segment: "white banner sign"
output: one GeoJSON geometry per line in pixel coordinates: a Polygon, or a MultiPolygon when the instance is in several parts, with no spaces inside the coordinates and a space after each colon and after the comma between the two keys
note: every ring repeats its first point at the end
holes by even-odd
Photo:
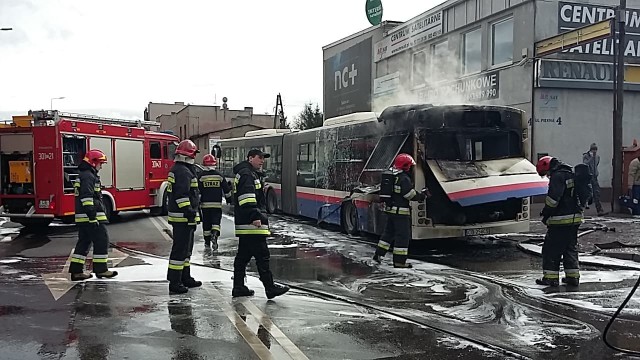
{"type": "Polygon", "coordinates": [[[437,13],[427,15],[415,21],[403,26],[398,29],[391,32],[382,40],[375,45],[374,61],[377,62],[396,54],[431,40],[442,35],[443,31],[443,27],[442,23],[443,11],[437,13]]]}
{"type": "Polygon", "coordinates": [[[374,79],[374,86],[373,95],[381,95],[387,93],[392,93],[396,91],[400,86],[400,75],[399,71],[394,73],[390,74],[374,79]]]}

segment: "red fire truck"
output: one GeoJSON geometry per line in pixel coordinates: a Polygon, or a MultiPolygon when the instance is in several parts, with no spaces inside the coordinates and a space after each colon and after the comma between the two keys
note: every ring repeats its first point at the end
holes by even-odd
{"type": "Polygon", "coordinates": [[[73,183],[78,175],[78,166],[88,149],[100,149],[106,154],[109,162],[102,167],[100,174],[107,216],[111,217],[121,211],[148,209],[155,215],[166,215],[167,180],[178,138],[170,134],[149,130],[159,126],[158,122],[114,119],[94,116],[41,110],[29,112],[28,121],[14,121],[13,126],[0,127],[0,215],[29,227],[46,227],[54,218],[70,223],[74,218],[74,192],[73,183]]]}

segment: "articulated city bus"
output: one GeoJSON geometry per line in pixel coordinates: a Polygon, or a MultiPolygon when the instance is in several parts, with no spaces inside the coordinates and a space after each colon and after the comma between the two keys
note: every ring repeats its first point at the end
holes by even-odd
{"type": "Polygon", "coordinates": [[[434,106],[428,104],[389,106],[379,116],[374,113],[356,113],[326,120],[322,127],[303,131],[279,130],[272,129],[249,132],[242,138],[221,140],[219,167],[227,177],[233,177],[232,166],[243,159],[250,148],[259,148],[273,155],[265,164],[268,211],[300,216],[340,226],[349,234],[361,232],[381,234],[385,218],[377,195],[381,172],[389,168],[398,153],[410,153],[418,162],[411,175],[417,189],[428,188],[433,196],[422,202],[412,202],[412,235],[415,240],[529,231],[530,197],[546,193],[548,182],[537,175],[535,166],[526,159],[523,147],[526,136],[523,126],[523,112],[512,107],[460,105],[434,106]]]}

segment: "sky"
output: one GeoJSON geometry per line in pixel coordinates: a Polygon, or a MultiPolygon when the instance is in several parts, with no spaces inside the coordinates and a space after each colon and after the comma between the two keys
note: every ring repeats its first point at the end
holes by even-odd
{"type": "MultiPolygon", "coordinates": [[[[71,0],[0,0],[0,27],[12,27],[14,31],[0,31],[0,119],[10,119],[12,115],[26,114],[29,109],[49,109],[52,98],[62,97],[66,99],[53,100],[53,107],[59,110],[111,117],[141,118],[148,102],[182,102],[203,105],[221,104],[226,95],[231,110],[252,106],[256,113],[273,113],[277,94],[281,93],[286,117],[292,120],[307,102],[318,103],[322,109],[322,47],[370,26],[365,15],[365,0],[283,1],[162,0],[121,0],[101,1],[71,0]]],[[[383,20],[407,21],[439,4],[441,0],[383,0],[383,20]]]]}

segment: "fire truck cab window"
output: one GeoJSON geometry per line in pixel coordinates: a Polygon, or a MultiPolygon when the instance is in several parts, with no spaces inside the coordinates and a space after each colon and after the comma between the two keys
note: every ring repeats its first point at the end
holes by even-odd
{"type": "Polygon", "coordinates": [[[175,153],[177,146],[177,145],[173,143],[169,143],[168,148],[168,158],[172,160],[174,159],[175,153]]]}
{"type": "Polygon", "coordinates": [[[151,159],[162,159],[161,145],[160,142],[150,142],[150,155],[151,159]]]}

